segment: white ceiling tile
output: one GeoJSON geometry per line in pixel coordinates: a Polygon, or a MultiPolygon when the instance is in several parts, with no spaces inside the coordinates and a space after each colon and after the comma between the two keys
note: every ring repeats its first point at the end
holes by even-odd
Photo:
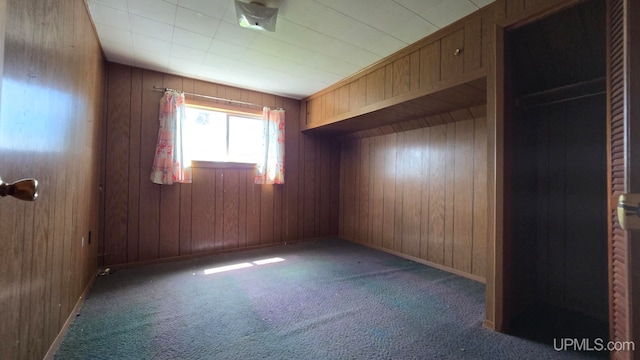
{"type": "Polygon", "coordinates": [[[316,69],[344,76],[355,72],[359,67],[325,55],[320,53],[300,48],[296,46],[263,35],[259,35],[249,48],[256,51],[289,60],[316,69]]]}
{"type": "Polygon", "coordinates": [[[128,46],[124,44],[120,43],[116,43],[108,41],[105,41],[104,44],[107,49],[109,49],[104,51],[108,57],[115,57],[113,56],[122,57],[133,57],[134,53],[134,50],[132,46],[128,46]]]}
{"type": "Polygon", "coordinates": [[[237,67],[241,63],[236,59],[234,59],[220,55],[211,53],[207,53],[204,63],[202,64],[214,68],[219,69],[232,70],[237,67]]]}
{"type": "Polygon", "coordinates": [[[199,50],[206,51],[208,49],[212,39],[212,37],[207,36],[196,33],[186,30],[178,28],[174,28],[173,37],[173,42],[182,45],[194,48],[199,50]]]}
{"type": "Polygon", "coordinates": [[[389,0],[378,0],[358,1],[330,0],[317,0],[317,1],[342,13],[354,19],[361,21],[366,21],[374,10],[389,0]]]}
{"type": "Polygon", "coordinates": [[[127,0],[88,0],[88,3],[91,8],[92,4],[90,3],[96,3],[101,4],[106,6],[124,11],[128,11],[127,0]]]}
{"type": "Polygon", "coordinates": [[[394,29],[390,31],[391,35],[408,44],[411,44],[433,33],[440,28],[418,16],[414,16],[409,18],[405,21],[398,24],[394,29]]]}
{"type": "Polygon", "coordinates": [[[132,66],[137,66],[139,65],[135,62],[135,58],[129,54],[121,54],[117,53],[117,51],[116,51],[109,50],[105,51],[105,56],[108,61],[121,64],[132,66]]]}
{"type": "Polygon", "coordinates": [[[218,27],[221,21],[213,17],[184,8],[180,7],[177,9],[175,26],[187,30],[211,37],[215,34],[218,27]]]}
{"type": "Polygon", "coordinates": [[[246,47],[241,46],[231,43],[217,39],[213,39],[209,47],[208,52],[210,53],[228,57],[231,58],[236,58],[240,59],[245,53],[246,47]]]}
{"type": "MultiPolygon", "coordinates": [[[[236,24],[239,28],[238,21],[234,2],[235,1],[231,0],[226,4],[226,6],[222,20],[230,24],[236,24]]],[[[277,29],[277,23],[279,19],[280,18],[276,19],[276,31],[277,29]]],[[[309,0],[304,0],[307,1],[309,0]]]]}
{"type": "Polygon", "coordinates": [[[104,45],[105,42],[122,44],[128,46],[133,47],[131,32],[128,30],[121,29],[107,25],[103,24],[96,24],[96,28],[99,34],[100,43],[104,45]]]}
{"type": "Polygon", "coordinates": [[[382,37],[385,33],[372,27],[362,23],[354,23],[354,26],[343,34],[342,41],[346,42],[355,46],[364,48],[368,47],[373,43],[382,37]]]}
{"type": "Polygon", "coordinates": [[[164,1],[150,0],[128,0],[128,8],[130,13],[145,17],[168,24],[174,25],[176,10],[176,5],[164,1]]]}
{"type": "Polygon", "coordinates": [[[353,19],[345,15],[334,10],[331,10],[323,14],[325,16],[318,21],[318,26],[315,30],[319,32],[327,35],[337,39],[340,39],[346,31],[348,31],[353,25],[353,19]]]}
{"type": "Polygon", "coordinates": [[[477,6],[472,3],[468,0],[393,0],[406,7],[428,21],[441,28],[453,22],[458,19],[467,15],[478,9],[477,6]]]}
{"type": "Polygon", "coordinates": [[[426,13],[429,9],[448,1],[458,1],[456,0],[393,0],[393,1],[415,13],[418,14],[426,13]]]}
{"type": "Polygon", "coordinates": [[[304,49],[315,50],[323,48],[332,41],[334,40],[334,38],[301,26],[295,23],[282,19],[279,24],[280,28],[278,31],[272,33],[270,32],[263,32],[262,34],[269,36],[300,47],[304,49]]]}
{"type": "Polygon", "coordinates": [[[327,57],[319,57],[321,56],[315,58],[309,62],[309,66],[325,71],[345,77],[350,75],[362,69],[357,66],[339,59],[327,57]]]}
{"type": "Polygon", "coordinates": [[[135,65],[138,67],[155,71],[162,73],[169,73],[169,71],[168,66],[164,66],[155,64],[152,62],[140,62],[135,65]]]}
{"type": "Polygon", "coordinates": [[[407,46],[408,44],[400,41],[395,38],[383,33],[381,37],[370,43],[364,49],[369,51],[380,56],[380,57],[384,57],[397,51],[407,46]]]}
{"type": "Polygon", "coordinates": [[[490,4],[494,2],[496,0],[470,0],[479,8],[481,8],[490,4]]]}
{"type": "Polygon", "coordinates": [[[183,59],[190,60],[194,62],[199,63],[203,62],[206,57],[207,53],[203,51],[188,47],[174,43],[172,46],[170,56],[174,58],[178,58],[183,59]]]}
{"type": "Polygon", "coordinates": [[[245,47],[249,46],[258,35],[259,33],[256,31],[251,30],[242,28],[240,26],[227,23],[223,21],[220,24],[216,33],[215,38],[221,40],[240,46],[245,47]]]}
{"type": "Polygon", "coordinates": [[[262,32],[241,28],[237,23],[234,2],[230,0],[87,0],[100,42],[109,60],[175,74],[297,98],[305,97],[376,62],[407,45],[491,2],[486,0],[283,0],[276,32],[262,32]]]}
{"type": "Polygon", "coordinates": [[[290,22],[317,32],[336,38],[340,38],[348,30],[353,26],[354,19],[331,8],[314,1],[291,1],[283,3],[283,10],[280,16],[290,22]]]}
{"type": "Polygon", "coordinates": [[[335,40],[326,47],[324,51],[331,56],[335,57],[352,64],[359,66],[363,68],[368,66],[381,59],[381,57],[367,50],[351,45],[339,40],[335,40]]]}
{"type": "Polygon", "coordinates": [[[260,66],[263,66],[275,70],[282,70],[291,69],[295,67],[296,63],[268,54],[256,51],[252,49],[247,49],[246,53],[242,60],[243,62],[260,66]]]}
{"type": "Polygon", "coordinates": [[[392,1],[385,3],[374,9],[370,16],[367,20],[367,24],[396,38],[408,44],[412,43],[421,38],[439,29],[433,24],[418,16],[406,8],[392,1]]]}
{"type": "Polygon", "coordinates": [[[173,57],[169,57],[168,67],[173,74],[189,77],[194,73],[198,73],[201,66],[201,63],[196,62],[181,58],[173,57]]]}
{"type": "Polygon", "coordinates": [[[158,53],[164,55],[170,55],[171,47],[171,42],[149,37],[144,35],[132,33],[133,44],[135,48],[144,51],[150,51],[158,53]]]}
{"type": "Polygon", "coordinates": [[[267,35],[262,35],[258,35],[248,48],[256,51],[274,56],[277,56],[289,59],[296,62],[305,62],[311,56],[315,56],[316,53],[305,49],[303,49],[280,40],[266,36],[267,35]]]}
{"type": "Polygon", "coordinates": [[[282,73],[289,73],[296,76],[321,82],[330,83],[334,82],[342,78],[342,76],[332,73],[321,71],[315,71],[307,65],[290,61],[277,56],[274,56],[253,50],[248,50],[246,55],[244,58],[244,62],[258,66],[267,68],[282,73]]]}
{"type": "Polygon", "coordinates": [[[426,19],[432,23],[443,28],[456,20],[460,17],[468,16],[478,8],[468,1],[464,0],[454,0],[452,1],[448,1],[433,8],[431,12],[427,15],[425,15],[426,19]]]}
{"type": "Polygon", "coordinates": [[[218,83],[225,84],[233,84],[238,85],[232,80],[240,76],[245,76],[228,69],[216,65],[212,66],[207,64],[203,64],[199,70],[198,75],[204,78],[218,83]]]}
{"type": "Polygon", "coordinates": [[[393,1],[389,1],[383,3],[376,7],[372,8],[369,14],[366,18],[362,19],[369,25],[387,33],[391,33],[395,27],[410,18],[415,14],[403,6],[393,1]]]}
{"type": "Polygon", "coordinates": [[[136,61],[141,67],[152,66],[156,69],[161,68],[167,69],[169,57],[168,54],[156,52],[152,50],[146,50],[138,48],[134,52],[135,57],[136,61]]]}
{"type": "Polygon", "coordinates": [[[129,17],[127,12],[110,7],[94,2],[89,2],[90,9],[94,23],[99,24],[103,24],[118,28],[127,30],[130,28],[129,21],[129,17]]]}
{"type": "Polygon", "coordinates": [[[193,11],[201,13],[208,16],[214,17],[218,19],[222,19],[230,1],[233,5],[233,1],[225,0],[178,0],[178,6],[189,9],[193,11]]]}
{"type": "Polygon", "coordinates": [[[344,61],[342,59],[327,57],[329,56],[317,56],[309,61],[309,66],[340,75],[344,77],[348,76],[360,70],[362,68],[360,67],[344,61]]]}
{"type": "Polygon", "coordinates": [[[129,17],[131,29],[133,33],[141,34],[146,36],[168,41],[172,39],[174,29],[171,25],[161,22],[147,18],[132,14],[130,14],[129,17]]]}

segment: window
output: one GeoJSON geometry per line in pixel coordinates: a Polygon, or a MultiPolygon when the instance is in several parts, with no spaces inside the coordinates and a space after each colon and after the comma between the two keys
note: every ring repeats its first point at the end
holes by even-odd
{"type": "Polygon", "coordinates": [[[183,140],[183,147],[186,159],[205,161],[250,163],[258,163],[263,152],[262,148],[264,124],[262,118],[227,113],[210,109],[191,106],[185,106],[185,118],[183,140]]]}

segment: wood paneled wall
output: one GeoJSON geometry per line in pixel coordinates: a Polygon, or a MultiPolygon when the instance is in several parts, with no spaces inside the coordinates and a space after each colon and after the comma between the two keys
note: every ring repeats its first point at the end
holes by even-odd
{"type": "Polygon", "coordinates": [[[34,202],[23,202],[9,197],[0,199],[0,359],[42,359],[64,324],[96,269],[97,242],[99,157],[104,75],[102,53],[83,1],[8,0],[7,4],[5,45],[0,127],[0,174],[5,181],[14,181],[28,176],[39,179],[39,198],[34,202]]]}
{"type": "Polygon", "coordinates": [[[105,265],[129,263],[293,241],[309,238],[338,235],[338,215],[339,145],[335,139],[301,133],[299,120],[300,102],[296,100],[177,76],[110,63],[108,67],[107,120],[105,142],[103,188],[104,227],[100,252],[100,263],[105,265]],[[193,184],[155,185],[149,179],[157,139],[158,123],[158,104],[163,92],[153,90],[153,86],[182,89],[188,92],[285,108],[286,114],[285,185],[255,185],[252,178],[255,170],[219,168],[194,168],[193,184]]]}
{"type": "MultiPolygon", "coordinates": [[[[436,89],[446,88],[473,80],[485,75],[484,70],[488,56],[486,42],[489,40],[494,9],[488,6],[405,48],[360,72],[341,81],[303,100],[306,106],[306,115],[303,119],[303,130],[311,129],[339,121],[347,121],[351,118],[382,108],[424,96],[436,89]]],[[[464,101],[465,94],[460,94],[457,98],[433,99],[434,103],[464,101]]],[[[479,105],[475,103],[466,106],[479,105]]]]}
{"type": "Polygon", "coordinates": [[[487,132],[485,115],[474,115],[475,111],[468,110],[455,113],[459,118],[450,118],[446,124],[365,138],[347,139],[342,142],[340,189],[340,236],[350,240],[420,259],[435,266],[453,271],[481,281],[485,279],[487,243],[487,132]]]}
{"type": "Polygon", "coordinates": [[[532,19],[541,16],[547,15],[578,3],[583,0],[496,0],[495,4],[496,14],[496,21],[499,25],[504,26],[521,23],[528,19],[532,19]]]}

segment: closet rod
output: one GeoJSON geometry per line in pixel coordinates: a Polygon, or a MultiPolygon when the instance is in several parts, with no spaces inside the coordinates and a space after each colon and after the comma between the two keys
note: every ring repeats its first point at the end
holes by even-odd
{"type": "Polygon", "coordinates": [[[234,100],[206,95],[188,92],[187,92],[170,88],[156,87],[155,85],[153,88],[157,91],[176,91],[181,92],[187,95],[195,96],[209,99],[227,102],[244,105],[252,106],[262,108],[263,105],[247,102],[234,100]]]}
{"type": "Polygon", "coordinates": [[[528,108],[555,104],[579,99],[606,93],[606,78],[603,77],[585,81],[569,85],[559,86],[559,87],[538,92],[521,96],[516,99],[516,107],[528,108]]]}

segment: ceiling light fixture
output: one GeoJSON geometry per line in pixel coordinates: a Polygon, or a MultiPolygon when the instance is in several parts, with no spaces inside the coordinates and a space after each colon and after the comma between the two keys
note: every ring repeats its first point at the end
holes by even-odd
{"type": "Polygon", "coordinates": [[[278,12],[278,7],[282,0],[265,0],[257,1],[235,0],[236,15],[240,26],[245,28],[249,28],[258,30],[274,32],[276,28],[276,23],[278,12]]]}

